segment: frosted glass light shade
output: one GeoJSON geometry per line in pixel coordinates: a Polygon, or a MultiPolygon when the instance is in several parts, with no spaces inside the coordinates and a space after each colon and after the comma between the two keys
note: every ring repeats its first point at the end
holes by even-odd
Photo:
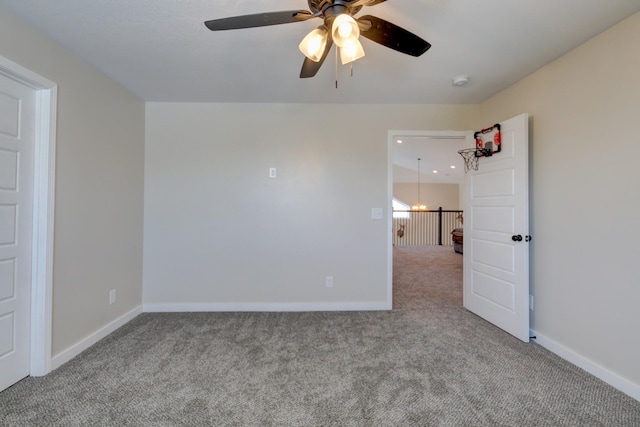
{"type": "Polygon", "coordinates": [[[357,22],[349,14],[341,14],[336,17],[332,25],[332,39],[337,46],[342,48],[350,42],[357,41],[360,35],[360,31],[357,22]]]}
{"type": "Polygon", "coordinates": [[[327,44],[328,34],[328,29],[324,26],[320,26],[308,34],[299,45],[300,51],[309,59],[315,62],[319,62],[321,59],[327,44]]]}
{"type": "Polygon", "coordinates": [[[362,45],[357,39],[354,41],[349,43],[343,47],[340,48],[341,61],[343,65],[352,62],[365,56],[365,53],[362,45]]]}

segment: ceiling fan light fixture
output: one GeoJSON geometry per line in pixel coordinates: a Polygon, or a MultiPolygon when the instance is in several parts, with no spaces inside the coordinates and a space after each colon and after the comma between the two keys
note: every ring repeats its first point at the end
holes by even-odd
{"type": "Polygon", "coordinates": [[[355,41],[348,43],[343,47],[340,48],[341,61],[343,65],[357,60],[365,56],[365,53],[362,45],[359,40],[355,40],[355,41]]]}
{"type": "Polygon", "coordinates": [[[300,51],[309,59],[315,62],[320,62],[328,40],[328,29],[324,26],[320,26],[308,34],[299,45],[300,51]]]}
{"type": "Polygon", "coordinates": [[[332,25],[332,37],[334,42],[338,47],[342,48],[351,42],[358,41],[360,34],[360,30],[357,23],[354,18],[347,14],[343,13],[336,17],[332,25]]]}
{"type": "Polygon", "coordinates": [[[326,59],[333,45],[337,44],[336,57],[339,50],[344,50],[341,54],[343,63],[350,63],[364,56],[364,50],[359,42],[360,35],[376,43],[404,54],[418,57],[430,48],[431,44],[414,34],[384,19],[369,15],[361,16],[357,20],[353,17],[365,6],[375,6],[387,0],[307,0],[309,10],[286,10],[258,13],[208,20],[203,23],[211,31],[221,31],[272,26],[302,22],[313,19],[321,19],[325,24],[308,34],[298,46],[305,56],[300,73],[300,78],[304,79],[314,77],[326,59]]]}

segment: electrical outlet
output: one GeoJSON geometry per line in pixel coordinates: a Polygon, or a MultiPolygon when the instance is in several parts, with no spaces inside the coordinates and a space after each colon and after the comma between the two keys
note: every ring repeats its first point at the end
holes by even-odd
{"type": "Polygon", "coordinates": [[[269,169],[269,178],[273,179],[277,178],[277,169],[274,167],[273,167],[269,169]]]}
{"type": "Polygon", "coordinates": [[[534,309],[534,298],[531,294],[529,297],[529,309],[533,311],[534,309]]]}
{"type": "Polygon", "coordinates": [[[116,289],[111,289],[109,293],[109,304],[112,305],[116,302],[116,289]]]}
{"type": "Polygon", "coordinates": [[[334,284],[334,280],[333,276],[326,276],[325,279],[325,287],[330,288],[332,288],[334,284]]]}

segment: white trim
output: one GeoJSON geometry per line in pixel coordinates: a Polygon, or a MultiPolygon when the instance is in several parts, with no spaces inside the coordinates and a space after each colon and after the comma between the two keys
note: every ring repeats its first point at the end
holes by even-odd
{"type": "Polygon", "coordinates": [[[53,253],[55,160],[57,109],[57,85],[49,80],[0,55],[0,74],[17,81],[36,90],[36,116],[34,181],[32,266],[31,303],[30,360],[30,376],[41,376],[51,372],[52,309],[53,253]]]}
{"type": "Polygon", "coordinates": [[[340,302],[332,303],[329,302],[325,303],[160,303],[144,304],[143,308],[143,312],[306,312],[329,311],[379,311],[391,309],[386,302],[374,302],[360,303],[340,302]]]}
{"type": "Polygon", "coordinates": [[[386,205],[389,213],[386,215],[387,223],[386,239],[387,253],[387,302],[390,310],[393,306],[393,206],[393,143],[396,133],[393,131],[389,131],[388,136],[387,161],[387,200],[386,205]]]}
{"type": "Polygon", "coordinates": [[[88,336],[72,346],[53,357],[51,362],[52,370],[57,368],[69,361],[93,345],[129,322],[142,313],[142,306],[138,306],[132,310],[116,319],[88,336]]]}
{"type": "Polygon", "coordinates": [[[622,392],[639,401],[640,401],[640,385],[636,384],[631,381],[566,347],[550,338],[540,334],[533,330],[531,335],[536,337],[535,342],[564,359],[577,366],[612,386],[622,392]]]}

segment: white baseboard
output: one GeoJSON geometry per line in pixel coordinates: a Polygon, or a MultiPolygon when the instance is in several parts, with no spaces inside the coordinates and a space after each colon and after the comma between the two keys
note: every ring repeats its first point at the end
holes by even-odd
{"type": "Polygon", "coordinates": [[[386,302],[364,302],[362,303],[338,302],[336,303],[160,303],[144,304],[143,309],[144,312],[295,312],[328,311],[374,311],[391,310],[391,304],[386,302]]]}
{"type": "Polygon", "coordinates": [[[615,373],[553,340],[532,330],[532,336],[536,336],[535,342],[552,352],[586,371],[636,400],[640,401],[640,385],[636,384],[629,380],[615,373]]]}
{"type": "Polygon", "coordinates": [[[72,359],[91,346],[107,336],[142,313],[142,306],[138,306],[129,312],[116,319],[75,344],[52,358],[51,369],[54,370],[72,359]]]}

